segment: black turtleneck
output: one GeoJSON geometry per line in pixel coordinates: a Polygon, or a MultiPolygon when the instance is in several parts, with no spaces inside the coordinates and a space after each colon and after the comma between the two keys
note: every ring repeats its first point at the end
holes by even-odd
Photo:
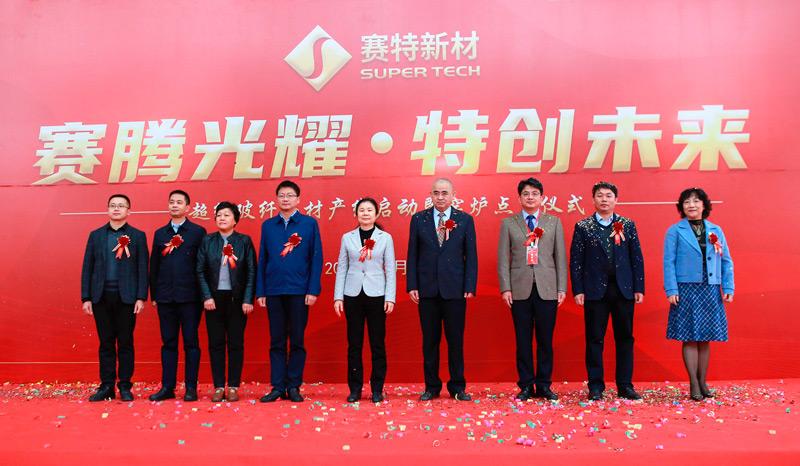
{"type": "Polygon", "coordinates": [[[695,236],[697,240],[702,253],[703,271],[704,277],[707,272],[707,266],[705,258],[706,252],[706,238],[705,225],[704,220],[700,219],[701,220],[689,220],[690,225],[695,236]]]}
{"type": "Polygon", "coordinates": [[[361,241],[361,245],[363,246],[365,242],[365,240],[370,238],[375,229],[374,225],[371,229],[367,230],[365,230],[361,228],[359,228],[359,232],[361,241]]]}

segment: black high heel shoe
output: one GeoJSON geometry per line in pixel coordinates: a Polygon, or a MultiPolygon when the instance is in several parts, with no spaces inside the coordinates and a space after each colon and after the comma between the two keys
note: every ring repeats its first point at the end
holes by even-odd
{"type": "Polygon", "coordinates": [[[695,387],[690,384],[690,393],[689,397],[694,401],[698,402],[703,400],[704,398],[703,394],[702,393],[699,388],[695,387]]]}
{"type": "Polygon", "coordinates": [[[714,398],[715,396],[716,391],[714,390],[709,389],[707,385],[703,384],[701,385],[700,386],[700,392],[703,398],[714,398]]]}

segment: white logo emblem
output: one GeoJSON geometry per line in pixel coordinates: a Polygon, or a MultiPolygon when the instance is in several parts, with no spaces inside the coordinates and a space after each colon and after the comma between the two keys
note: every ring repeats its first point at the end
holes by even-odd
{"type": "Polygon", "coordinates": [[[352,57],[348,52],[325,31],[318,25],[283,59],[317,91],[321,89],[339,72],[352,57]]]}

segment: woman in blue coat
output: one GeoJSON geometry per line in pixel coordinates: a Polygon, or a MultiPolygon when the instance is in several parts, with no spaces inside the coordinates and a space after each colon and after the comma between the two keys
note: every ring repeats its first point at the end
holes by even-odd
{"type": "Polygon", "coordinates": [[[664,249],[664,287],[670,306],[667,331],[667,338],[682,341],[683,360],[690,379],[690,397],[696,401],[713,396],[706,383],[710,352],[709,341],[728,341],[727,321],[723,302],[732,302],[734,294],[733,264],[726,239],[721,228],[707,220],[712,208],[708,195],[701,188],[688,188],[681,193],[677,205],[682,220],[669,228],[666,234],[664,249]]]}

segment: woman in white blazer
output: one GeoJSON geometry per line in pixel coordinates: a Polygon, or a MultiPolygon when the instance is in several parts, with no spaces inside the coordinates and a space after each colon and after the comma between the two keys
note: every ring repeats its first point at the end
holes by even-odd
{"type": "Polygon", "coordinates": [[[378,212],[378,204],[373,198],[363,198],[356,205],[355,209],[360,227],[343,234],[338,262],[334,298],[334,309],[339,318],[344,312],[347,323],[348,353],[348,384],[350,391],[347,401],[352,403],[360,400],[363,386],[363,369],[362,354],[365,322],[367,326],[372,357],[372,370],[370,381],[373,403],[384,401],[383,388],[386,372],[385,328],[386,316],[393,311],[396,293],[396,267],[393,241],[390,234],[380,229],[376,223],[378,212]]]}

